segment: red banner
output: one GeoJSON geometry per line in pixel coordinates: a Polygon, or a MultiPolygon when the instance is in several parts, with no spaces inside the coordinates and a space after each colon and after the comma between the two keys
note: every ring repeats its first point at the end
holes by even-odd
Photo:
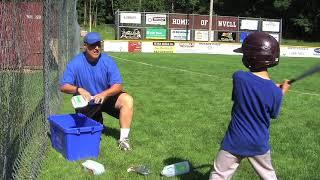
{"type": "MultiPolygon", "coordinates": [[[[209,28],[209,16],[207,15],[195,15],[194,18],[194,22],[193,29],[204,29],[208,30],[209,28]]],[[[215,30],[216,28],[216,16],[213,16],[212,19],[212,30],[215,30]]]]}
{"type": "MultiPolygon", "coordinates": [[[[188,17],[187,15],[174,15],[169,17],[170,21],[169,28],[199,29],[209,29],[209,16],[207,15],[196,15],[188,17]]],[[[212,30],[234,31],[238,31],[238,25],[239,25],[237,17],[225,17],[213,16],[212,19],[212,30]]]]}
{"type": "Polygon", "coordinates": [[[219,17],[218,15],[216,22],[217,30],[230,31],[237,31],[238,29],[238,18],[236,17],[219,17]]]}
{"type": "Polygon", "coordinates": [[[188,29],[192,29],[193,19],[193,15],[179,15],[173,14],[171,15],[170,13],[169,18],[169,28],[175,28],[175,29],[179,28],[188,29]]]}
{"type": "Polygon", "coordinates": [[[141,52],[141,44],[143,44],[139,41],[129,41],[128,44],[128,52],[141,52]]]}

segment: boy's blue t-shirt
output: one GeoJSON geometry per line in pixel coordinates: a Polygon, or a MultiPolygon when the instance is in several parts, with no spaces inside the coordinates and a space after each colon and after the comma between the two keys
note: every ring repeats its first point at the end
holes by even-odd
{"type": "Polygon", "coordinates": [[[269,140],[269,127],[271,118],[276,118],[279,113],[283,96],[282,91],[273,81],[264,79],[255,75],[250,72],[238,71],[233,74],[233,86],[232,99],[234,102],[232,109],[232,114],[231,121],[222,143],[222,149],[231,153],[244,156],[252,156],[265,154],[270,149],[269,140]]]}
{"type": "Polygon", "coordinates": [[[118,68],[116,64],[111,57],[106,54],[102,53],[99,59],[96,63],[92,63],[86,58],[85,53],[80,53],[72,59],[67,65],[62,78],[59,85],[69,84],[86,89],[93,96],[109,88],[115,84],[122,84],[123,82],[121,75],[118,68]]]}

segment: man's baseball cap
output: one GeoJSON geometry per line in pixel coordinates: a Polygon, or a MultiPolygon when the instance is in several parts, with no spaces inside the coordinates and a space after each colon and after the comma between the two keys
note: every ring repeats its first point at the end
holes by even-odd
{"type": "Polygon", "coordinates": [[[90,44],[94,44],[94,43],[102,41],[100,34],[97,32],[89,32],[89,34],[88,32],[84,38],[84,43],[90,44]]]}

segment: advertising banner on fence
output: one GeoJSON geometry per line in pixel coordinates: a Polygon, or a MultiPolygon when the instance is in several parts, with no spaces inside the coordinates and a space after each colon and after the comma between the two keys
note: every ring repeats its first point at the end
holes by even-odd
{"type": "Polygon", "coordinates": [[[216,51],[218,51],[215,49],[219,49],[221,45],[220,43],[214,42],[199,42],[201,43],[196,43],[196,46],[197,52],[201,53],[208,52],[206,53],[211,54],[215,52],[216,51]]]}
{"type": "Polygon", "coordinates": [[[146,14],[146,24],[151,25],[166,25],[166,15],[164,14],[146,14]]]}
{"type": "MultiPolygon", "coordinates": [[[[195,30],[194,39],[196,41],[208,41],[209,37],[208,39],[208,35],[209,31],[201,30],[195,30]]],[[[214,39],[214,31],[211,31],[211,35],[210,38],[211,36],[210,40],[213,41],[214,39]]]]}
{"type": "Polygon", "coordinates": [[[175,42],[153,42],[154,52],[155,53],[174,53],[176,52],[175,47],[175,42]]]}
{"type": "Polygon", "coordinates": [[[121,39],[141,39],[141,29],[135,28],[136,29],[130,28],[121,28],[120,40],[121,39]]]}
{"type": "Polygon", "coordinates": [[[142,43],[139,41],[128,41],[128,52],[141,52],[141,49],[142,45],[141,47],[142,43]]]}
{"type": "Polygon", "coordinates": [[[221,43],[215,42],[200,42],[195,44],[195,50],[197,53],[214,54],[227,54],[232,55],[237,54],[233,52],[233,50],[240,47],[238,44],[221,43]]]}
{"type": "MultiPolygon", "coordinates": [[[[241,43],[234,43],[212,42],[183,42],[161,41],[120,41],[110,40],[108,41],[104,41],[104,51],[111,52],[140,52],[138,51],[149,53],[184,53],[215,54],[238,55],[242,54],[232,52],[235,49],[241,47],[241,43]]],[[[280,49],[280,55],[287,57],[307,57],[320,58],[320,47],[281,46],[280,49]]]]}
{"type": "Polygon", "coordinates": [[[191,27],[193,23],[193,17],[192,15],[188,16],[190,15],[181,15],[173,14],[171,15],[170,13],[169,18],[169,28],[178,28],[189,29],[193,28],[191,27]]]}
{"type": "MultiPolygon", "coordinates": [[[[192,18],[194,19],[193,29],[207,29],[208,31],[209,27],[209,16],[207,15],[196,15],[192,18]]],[[[216,17],[215,15],[212,19],[212,30],[216,29],[216,17]]]]}
{"type": "Polygon", "coordinates": [[[190,35],[191,31],[189,30],[171,30],[170,35],[170,40],[190,40],[190,35]]]}
{"type": "Polygon", "coordinates": [[[320,58],[320,47],[310,47],[307,49],[311,50],[311,55],[308,57],[313,57],[320,58]]]}
{"type": "Polygon", "coordinates": [[[272,21],[263,21],[262,24],[262,31],[276,32],[280,32],[280,22],[272,21]]]}
{"type": "Polygon", "coordinates": [[[128,52],[128,42],[126,41],[104,41],[104,47],[103,45],[104,51],[111,52],[128,52]]]}
{"type": "Polygon", "coordinates": [[[320,58],[320,48],[305,47],[293,46],[282,46],[280,50],[280,54],[281,56],[296,57],[315,57],[320,58]]]}
{"type": "Polygon", "coordinates": [[[236,40],[236,33],[234,32],[218,32],[218,41],[231,42],[235,42],[236,40]]]}
{"type": "Polygon", "coordinates": [[[154,53],[154,49],[153,42],[151,41],[142,41],[142,47],[141,52],[144,53],[154,53]]]}
{"type": "Polygon", "coordinates": [[[191,53],[195,51],[196,50],[195,47],[195,42],[180,42],[175,44],[176,46],[176,53],[191,53]]]}
{"type": "Polygon", "coordinates": [[[240,22],[241,26],[240,24],[240,29],[243,30],[258,30],[258,22],[260,21],[256,20],[242,19],[240,22]]]}
{"type": "Polygon", "coordinates": [[[141,24],[141,14],[139,13],[120,13],[120,23],[138,24],[141,24]]]}
{"type": "Polygon", "coordinates": [[[144,38],[149,39],[166,39],[167,37],[167,29],[161,28],[147,28],[146,31],[146,37],[144,38]]]}
{"type": "Polygon", "coordinates": [[[320,48],[312,48],[313,52],[313,55],[320,58],[320,48]]]}
{"type": "Polygon", "coordinates": [[[238,19],[237,17],[223,16],[218,16],[216,21],[217,25],[217,30],[234,31],[238,31],[238,19]]]}

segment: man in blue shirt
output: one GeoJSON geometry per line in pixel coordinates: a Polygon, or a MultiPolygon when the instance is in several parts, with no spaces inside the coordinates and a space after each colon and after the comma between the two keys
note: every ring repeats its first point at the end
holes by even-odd
{"type": "Polygon", "coordinates": [[[102,40],[100,34],[96,32],[89,32],[84,38],[84,52],[80,53],[73,58],[67,65],[60,83],[60,90],[65,93],[77,95],[81,95],[89,102],[90,102],[88,106],[76,110],[77,112],[82,113],[95,120],[103,124],[102,112],[105,112],[114,117],[119,119],[120,129],[119,148],[122,150],[131,150],[128,137],[129,135],[133,114],[133,98],[128,94],[123,91],[123,81],[118,68],[112,57],[108,56],[107,54],[101,53],[101,46],[102,40]]]}
{"type": "Polygon", "coordinates": [[[270,79],[267,69],[276,65],[279,63],[280,48],[277,40],[268,34],[260,32],[256,32],[249,35],[244,41],[241,48],[235,50],[235,52],[243,53],[242,62],[251,72],[238,71],[233,74],[233,89],[232,96],[233,104],[230,124],[221,144],[221,148],[217,155],[210,175],[210,179],[231,179],[242,159],[247,158],[261,179],[277,179],[276,174],[271,162],[271,157],[269,141],[269,129],[271,118],[277,118],[281,105],[283,96],[289,89],[289,81],[285,80],[282,85],[276,84],[270,79]]]}

